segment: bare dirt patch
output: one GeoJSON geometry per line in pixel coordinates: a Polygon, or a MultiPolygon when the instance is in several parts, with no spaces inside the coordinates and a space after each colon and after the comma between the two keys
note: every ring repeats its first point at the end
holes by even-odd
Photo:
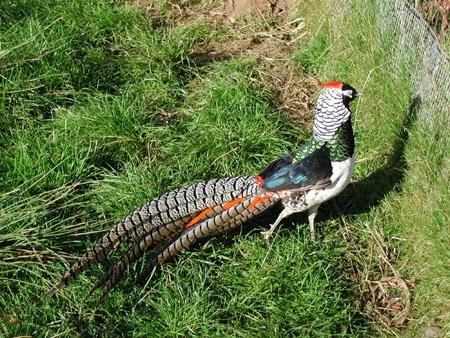
{"type": "Polygon", "coordinates": [[[302,39],[305,34],[303,19],[294,15],[294,0],[229,0],[211,5],[180,5],[175,1],[171,3],[171,9],[167,11],[157,8],[150,2],[141,1],[136,3],[146,15],[150,17],[154,25],[172,27],[189,25],[198,20],[207,20],[214,28],[227,30],[229,37],[221,41],[212,41],[196,44],[190,54],[190,59],[195,66],[200,67],[212,62],[236,59],[252,58],[256,60],[255,70],[259,74],[261,87],[272,95],[276,106],[286,113],[287,118],[293,123],[310,125],[312,118],[312,98],[317,89],[317,81],[302,71],[302,69],[290,62],[297,43],[302,39]]]}
{"type": "Polygon", "coordinates": [[[247,13],[255,15],[259,15],[263,17],[272,16],[282,16],[289,15],[287,12],[293,8],[294,0],[274,0],[270,1],[258,0],[233,0],[224,3],[223,8],[223,13],[230,18],[239,16],[244,13],[247,13]]]}
{"type": "Polygon", "coordinates": [[[221,42],[212,42],[196,46],[192,53],[193,61],[202,64],[205,60],[213,61],[219,59],[244,58],[253,58],[257,60],[257,71],[264,89],[271,93],[277,104],[286,113],[289,120],[296,124],[310,124],[312,119],[311,98],[317,89],[317,82],[289,62],[295,50],[296,43],[305,35],[303,18],[294,17],[294,0],[273,0],[269,1],[259,0],[235,0],[226,2],[209,10],[209,16],[226,28],[230,33],[230,38],[221,42]]]}

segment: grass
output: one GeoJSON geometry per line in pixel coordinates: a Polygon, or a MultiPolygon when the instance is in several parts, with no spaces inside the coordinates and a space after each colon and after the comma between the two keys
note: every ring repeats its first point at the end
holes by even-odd
{"type": "Polygon", "coordinates": [[[277,209],[235,233],[207,240],[163,266],[145,287],[129,288],[133,274],[111,292],[97,309],[95,300],[81,301],[100,273],[99,266],[84,274],[54,298],[40,298],[66,269],[103,232],[135,208],[166,191],[196,181],[218,177],[257,173],[268,163],[295,146],[310,133],[309,127],[293,125],[260,75],[258,58],[248,57],[209,61],[199,66],[192,58],[192,48],[206,43],[227,41],[233,33],[206,20],[191,20],[177,26],[170,4],[160,1],[153,7],[158,15],[147,15],[126,2],[42,1],[3,1],[0,5],[0,67],[2,96],[0,102],[0,293],[0,335],[11,336],[316,336],[419,335],[426,326],[439,325],[444,335],[449,329],[448,219],[445,207],[448,203],[448,158],[448,136],[445,131],[431,130],[416,122],[411,107],[407,70],[394,72],[387,53],[372,29],[374,17],[367,6],[352,4],[351,14],[332,20],[329,3],[304,2],[296,7],[298,16],[306,17],[306,36],[299,41],[295,51],[284,64],[300,76],[313,76],[321,80],[339,78],[363,90],[364,95],[353,107],[357,146],[356,181],[340,197],[322,207],[319,215],[321,242],[315,246],[309,239],[304,215],[279,229],[268,247],[258,233],[276,218],[277,209]],[[370,300],[375,294],[368,286],[390,275],[409,281],[414,298],[408,327],[370,300]]]}
{"type": "MultiPolygon", "coordinates": [[[[327,13],[314,24],[321,23],[319,33],[314,29],[315,35],[305,49],[301,48],[299,56],[300,63],[306,58],[306,63],[313,71],[331,76],[330,72],[365,80],[364,87],[365,98],[359,102],[356,121],[358,157],[355,176],[360,179],[355,186],[349,188],[346,193],[357,193],[364,190],[364,197],[352,205],[358,213],[358,208],[369,209],[355,219],[353,225],[369,234],[369,238],[359,233],[359,240],[366,242],[353,259],[357,263],[366,252],[366,257],[360,267],[361,275],[368,279],[379,280],[380,276],[396,276],[410,282],[412,304],[409,325],[399,331],[395,329],[395,324],[384,314],[368,309],[369,315],[381,325],[379,334],[421,336],[427,327],[440,327],[439,335],[446,336],[449,331],[449,269],[447,264],[449,257],[449,217],[447,209],[450,200],[447,176],[449,165],[447,153],[449,148],[448,118],[445,112],[435,114],[435,125],[431,128],[425,124],[417,122],[414,110],[415,101],[411,96],[408,86],[408,54],[403,61],[389,55],[393,43],[387,31],[383,33],[382,39],[377,38],[370,6],[355,3],[341,20],[330,20],[327,13]]],[[[309,4],[304,4],[306,12],[309,4]]]]}

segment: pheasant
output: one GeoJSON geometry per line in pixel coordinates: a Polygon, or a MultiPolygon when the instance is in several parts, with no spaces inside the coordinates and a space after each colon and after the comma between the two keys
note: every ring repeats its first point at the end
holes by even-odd
{"type": "Polygon", "coordinates": [[[314,241],[314,222],[319,206],[324,202],[339,194],[349,183],[354,167],[354,140],[349,105],[360,93],[348,84],[338,81],[331,81],[320,85],[324,88],[318,97],[315,112],[312,138],[297,150],[290,153],[271,163],[266,169],[256,176],[241,176],[209,180],[183,187],[165,194],[145,204],[124,218],[101,238],[65,273],[47,294],[51,296],[96,262],[104,262],[110,253],[122,243],[134,242],[126,253],[97,282],[86,297],[90,296],[96,289],[103,288],[99,301],[122,280],[126,267],[140,259],[147,251],[152,250],[148,262],[137,278],[137,282],[145,282],[152,270],[180,252],[188,248],[202,238],[226,232],[236,228],[280,202],[284,208],[276,220],[264,234],[266,241],[283,219],[294,213],[307,211],[311,237],[314,241]]]}

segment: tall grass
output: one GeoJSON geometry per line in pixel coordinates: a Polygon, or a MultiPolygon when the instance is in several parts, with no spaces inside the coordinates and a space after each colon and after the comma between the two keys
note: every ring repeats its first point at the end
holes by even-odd
{"type": "MultiPolygon", "coordinates": [[[[356,184],[348,189],[346,193],[354,194],[363,191],[363,198],[354,198],[354,208],[366,211],[355,219],[352,229],[360,233],[359,239],[367,243],[358,248],[354,261],[358,262],[362,252],[366,252],[365,258],[359,268],[364,278],[378,280],[381,275],[397,276],[410,281],[412,305],[408,325],[399,331],[389,325],[381,328],[383,333],[422,336],[428,327],[440,328],[439,335],[445,336],[450,332],[449,277],[449,220],[448,207],[450,200],[448,174],[449,168],[448,151],[449,147],[448,112],[436,112],[433,127],[416,121],[416,111],[421,105],[411,96],[409,86],[409,56],[405,55],[403,60],[389,55],[395,41],[388,31],[378,32],[373,9],[368,2],[353,2],[346,8],[336,12],[336,7],[325,1],[321,11],[305,2],[298,11],[310,18],[310,41],[300,48],[297,60],[322,77],[337,76],[360,84],[365,96],[359,101],[356,119],[357,147],[356,184]],[[371,236],[365,236],[360,232],[367,232],[371,236]]],[[[382,324],[384,317],[375,316],[382,324]]]]}
{"type": "MultiPolygon", "coordinates": [[[[446,234],[448,191],[440,176],[449,168],[443,147],[430,147],[430,137],[409,112],[408,72],[392,73],[386,53],[374,35],[371,8],[355,4],[338,26],[331,18],[334,12],[329,3],[304,2],[298,5],[297,15],[306,17],[308,34],[300,43],[288,66],[305,70],[320,80],[340,78],[365,92],[353,108],[357,143],[356,181],[337,200],[322,207],[318,222],[323,241],[316,245],[310,242],[303,215],[278,230],[268,247],[258,233],[276,217],[278,209],[235,233],[210,239],[163,266],[144,287],[128,288],[134,272],[97,307],[94,301],[81,302],[101,268],[85,274],[53,298],[40,297],[84,250],[103,232],[135,208],[166,191],[199,180],[232,175],[257,173],[269,162],[296,146],[288,141],[307,137],[311,131],[290,125],[280,109],[274,109],[273,96],[263,87],[255,69],[258,59],[217,60],[197,68],[190,58],[193,45],[208,41],[224,41],[230,33],[203,19],[178,26],[170,23],[169,4],[158,1],[159,15],[151,16],[124,2],[48,1],[3,1],[0,5],[0,64],[2,96],[0,102],[0,293],[0,335],[71,336],[361,336],[382,332],[399,333],[394,329],[383,330],[370,324],[363,287],[367,280],[375,280],[394,272],[401,277],[422,279],[415,286],[419,295],[413,316],[419,323],[411,328],[412,336],[430,323],[441,324],[448,319],[444,306],[436,306],[448,289],[446,259],[446,234]],[[410,251],[419,242],[422,250],[410,251]],[[437,282],[442,289],[429,289],[437,282]]],[[[434,137],[431,144],[441,144],[441,136],[434,137]]]]}

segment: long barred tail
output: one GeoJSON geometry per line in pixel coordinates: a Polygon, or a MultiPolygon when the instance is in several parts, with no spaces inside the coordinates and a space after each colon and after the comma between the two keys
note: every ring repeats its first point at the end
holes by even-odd
{"type": "MultiPolygon", "coordinates": [[[[264,195],[254,195],[246,197],[239,197],[234,200],[221,205],[217,205],[211,208],[205,209],[206,213],[200,212],[201,218],[194,218],[197,222],[188,222],[177,235],[172,238],[170,242],[166,246],[150,259],[143,271],[139,274],[138,283],[144,282],[148,277],[153,268],[164,263],[170,258],[182,251],[188,248],[202,238],[217,235],[229,231],[238,227],[251,218],[261,213],[278,202],[279,196],[273,193],[268,193],[264,195]]],[[[155,242],[152,237],[151,232],[136,242],[132,248],[97,282],[91,290],[88,296],[96,289],[103,286],[100,300],[121,280],[126,267],[140,258],[155,242]]]]}
{"type": "MultiPolygon", "coordinates": [[[[261,197],[268,195],[261,187],[261,179],[257,176],[239,176],[229,178],[217,179],[201,182],[169,192],[145,204],[123,219],[112,229],[108,232],[68,270],[48,293],[50,297],[94,263],[105,261],[110,253],[120,244],[132,241],[136,241],[132,248],[97,283],[92,291],[98,287],[104,286],[104,295],[121,280],[124,268],[141,257],[152,246],[159,243],[170,243],[157,256],[163,255],[166,260],[182,250],[188,247],[200,238],[216,234],[234,228],[278,201],[278,197],[271,192],[269,197],[261,197]],[[177,239],[171,243],[173,237],[177,239]],[[174,245],[174,249],[169,249],[174,245]]],[[[156,264],[149,263],[147,270],[156,264]]],[[[162,260],[158,258],[158,264],[162,264],[162,260]]]]}

